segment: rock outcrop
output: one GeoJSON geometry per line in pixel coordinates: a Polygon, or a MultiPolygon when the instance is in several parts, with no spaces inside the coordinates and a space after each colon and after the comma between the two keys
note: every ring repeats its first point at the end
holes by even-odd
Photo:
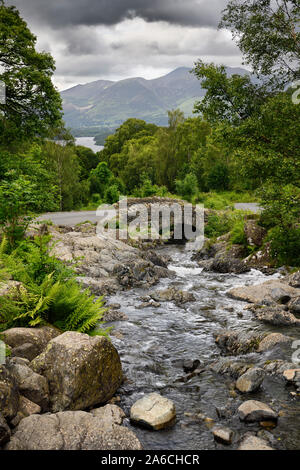
{"type": "Polygon", "coordinates": [[[21,421],[16,430],[11,440],[5,447],[6,450],[112,450],[141,450],[142,447],[138,439],[133,432],[115,422],[113,418],[109,420],[102,419],[102,417],[81,411],[67,411],[54,414],[36,415],[29,416],[21,421]]]}

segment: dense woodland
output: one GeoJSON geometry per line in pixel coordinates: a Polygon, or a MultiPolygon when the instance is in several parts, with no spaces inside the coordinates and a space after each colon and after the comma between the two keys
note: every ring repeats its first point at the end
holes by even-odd
{"type": "MultiPolygon", "coordinates": [[[[0,80],[6,84],[6,103],[0,105],[0,224],[8,252],[18,248],[28,224],[36,214],[51,211],[93,208],[102,202],[115,203],[121,195],[147,196],[156,195],[179,196],[194,203],[201,202],[216,210],[223,209],[233,202],[258,201],[265,207],[260,223],[268,229],[268,239],[271,243],[273,256],[277,264],[300,265],[300,227],[299,222],[300,200],[300,31],[299,27],[300,7],[298,0],[278,1],[275,9],[271,8],[271,1],[244,2],[231,0],[224,12],[220,25],[231,31],[244,57],[245,64],[258,78],[253,82],[252,75],[227,77],[224,67],[198,61],[191,72],[196,75],[207,92],[203,100],[195,105],[195,117],[186,119],[180,110],[169,110],[169,127],[161,127],[133,118],[126,121],[111,135],[106,138],[104,149],[96,154],[89,149],[75,145],[74,139],[63,123],[61,97],[51,82],[55,67],[54,59],[47,53],[36,51],[36,38],[14,7],[0,5],[0,80]]],[[[208,228],[211,236],[221,234],[227,224],[216,217],[208,228]]],[[[18,256],[25,256],[23,250],[18,256]]]]}

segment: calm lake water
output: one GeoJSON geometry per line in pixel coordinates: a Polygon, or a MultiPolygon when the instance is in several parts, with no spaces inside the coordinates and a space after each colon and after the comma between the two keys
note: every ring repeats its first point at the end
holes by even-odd
{"type": "Polygon", "coordinates": [[[89,148],[95,152],[98,152],[103,149],[103,146],[96,145],[93,137],[79,137],[75,139],[77,145],[84,146],[89,148]]]}

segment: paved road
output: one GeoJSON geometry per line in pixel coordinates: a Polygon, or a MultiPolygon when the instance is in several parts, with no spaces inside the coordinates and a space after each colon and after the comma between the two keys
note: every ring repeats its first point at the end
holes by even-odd
{"type": "MultiPolygon", "coordinates": [[[[71,211],[73,212],[68,212],[48,213],[43,215],[38,218],[38,220],[51,220],[54,224],[59,225],[64,225],[73,226],[77,224],[82,222],[89,221],[95,223],[99,220],[96,216],[96,211],[71,211]]],[[[252,212],[257,213],[261,211],[261,209],[258,204],[254,203],[238,203],[234,205],[236,209],[252,211],[252,212]]]]}
{"type": "Polygon", "coordinates": [[[237,203],[235,204],[234,205],[235,209],[250,211],[254,213],[258,213],[261,212],[262,208],[256,203],[237,203]]]}
{"type": "Polygon", "coordinates": [[[38,220],[51,220],[54,224],[59,225],[65,225],[72,226],[86,221],[96,222],[100,219],[96,217],[96,211],[71,211],[73,212],[68,212],[48,213],[40,216],[38,220]]]}

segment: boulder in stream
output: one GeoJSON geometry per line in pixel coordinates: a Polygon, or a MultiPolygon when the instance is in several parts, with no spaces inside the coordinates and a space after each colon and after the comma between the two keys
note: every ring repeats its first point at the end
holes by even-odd
{"type": "Polygon", "coordinates": [[[291,343],[293,341],[291,337],[286,336],[280,333],[272,333],[268,335],[259,343],[258,350],[258,352],[263,352],[272,349],[278,345],[291,343]]]}
{"type": "Polygon", "coordinates": [[[174,403],[170,400],[156,393],[150,393],[139,400],[131,407],[130,416],[131,421],[142,426],[155,430],[160,430],[171,425],[175,421],[176,411],[174,403]]]}
{"type": "Polygon", "coordinates": [[[278,299],[278,293],[280,289],[281,295],[280,299],[284,295],[286,302],[292,298],[299,295],[299,291],[286,283],[280,280],[274,279],[275,280],[270,280],[258,285],[239,287],[234,288],[228,291],[228,296],[234,299],[256,304],[262,304],[266,302],[272,303],[276,303],[278,299]]]}
{"type": "Polygon", "coordinates": [[[275,450],[269,446],[268,442],[263,439],[257,437],[249,434],[247,433],[244,437],[238,448],[238,450],[247,451],[256,451],[260,450],[264,451],[269,450],[275,450]]]}
{"type": "Polygon", "coordinates": [[[241,420],[247,422],[273,421],[277,421],[279,415],[266,404],[255,400],[248,400],[243,403],[238,409],[238,413],[241,420]]]}
{"type": "Polygon", "coordinates": [[[230,445],[232,442],[233,432],[230,428],[215,426],[212,431],[214,438],[216,441],[226,445],[230,445]]]}
{"type": "Polygon", "coordinates": [[[253,367],[253,368],[248,369],[248,371],[244,373],[244,374],[240,376],[236,383],[236,388],[242,393],[249,393],[257,391],[260,387],[266,375],[263,369],[257,367],[253,367]]]}

